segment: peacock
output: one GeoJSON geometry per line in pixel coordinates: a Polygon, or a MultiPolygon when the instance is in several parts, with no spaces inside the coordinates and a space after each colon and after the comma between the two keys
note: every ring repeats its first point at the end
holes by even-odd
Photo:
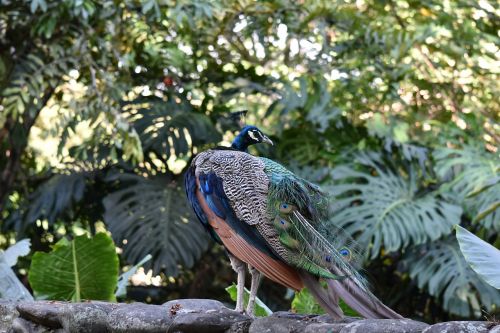
{"type": "Polygon", "coordinates": [[[232,267],[237,272],[237,297],[235,310],[253,316],[255,299],[262,275],[280,284],[297,291],[307,287],[318,303],[335,319],[341,319],[344,315],[338,304],[340,297],[353,309],[366,318],[402,318],[399,314],[386,306],[371,293],[364,278],[354,266],[360,254],[356,249],[355,244],[342,230],[328,224],[328,197],[319,187],[299,177],[278,163],[267,158],[254,156],[248,153],[248,146],[259,143],[274,144],[261,130],[254,126],[246,126],[240,132],[229,147],[220,146],[200,153],[193,160],[185,176],[185,185],[187,197],[198,219],[214,240],[226,247],[232,267]],[[251,276],[250,297],[245,311],[243,302],[246,264],[251,276]],[[326,281],[326,288],[320,281],[326,281]]]}

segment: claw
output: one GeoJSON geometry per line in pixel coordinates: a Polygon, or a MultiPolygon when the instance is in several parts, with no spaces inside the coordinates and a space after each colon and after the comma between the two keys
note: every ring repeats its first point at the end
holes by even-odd
{"type": "Polygon", "coordinates": [[[241,313],[253,319],[256,319],[257,317],[254,313],[254,311],[250,311],[250,312],[247,310],[246,310],[241,313]]]}

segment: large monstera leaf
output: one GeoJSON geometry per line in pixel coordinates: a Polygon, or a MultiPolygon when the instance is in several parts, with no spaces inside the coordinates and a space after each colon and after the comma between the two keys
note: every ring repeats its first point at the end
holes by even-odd
{"type": "Polygon", "coordinates": [[[185,197],[184,190],[175,183],[160,177],[152,179],[132,174],[116,174],[109,177],[108,181],[117,181],[120,189],[108,195],[103,202],[105,209],[104,219],[118,246],[123,246],[123,255],[128,263],[137,263],[148,254],[153,255],[153,260],[145,265],[146,269],[153,268],[155,274],[162,270],[168,274],[174,276],[178,274],[178,265],[190,268],[207,248],[210,241],[204,229],[195,219],[185,197]]]}
{"type": "Polygon", "coordinates": [[[18,233],[22,234],[27,227],[40,219],[47,219],[48,223],[52,224],[63,214],[70,217],[73,211],[72,209],[76,202],[81,201],[85,193],[88,180],[93,178],[96,175],[92,172],[82,171],[80,172],[73,172],[69,174],[54,174],[33,193],[30,195],[29,199],[22,205],[20,209],[10,216],[6,224],[6,228],[14,228],[18,233]]]}
{"type": "Polygon", "coordinates": [[[434,155],[437,162],[435,167],[437,175],[448,182],[447,186],[450,190],[445,192],[454,200],[464,205],[468,214],[473,218],[481,222],[485,227],[494,229],[500,232],[500,159],[494,154],[486,152],[478,148],[466,147],[463,149],[450,149],[446,148],[435,150],[434,155]]]}
{"type": "Polygon", "coordinates": [[[171,155],[182,156],[190,152],[191,147],[211,142],[218,142],[221,138],[220,134],[216,131],[208,116],[194,111],[192,105],[184,98],[180,98],[170,93],[165,99],[155,96],[141,97],[125,104],[123,108],[128,113],[128,117],[139,134],[143,147],[143,151],[151,151],[155,153],[156,157],[165,160],[171,155]]]}
{"type": "Polygon", "coordinates": [[[469,231],[457,225],[456,228],[456,236],[462,253],[465,259],[469,264],[471,268],[489,284],[497,289],[500,289],[500,250],[499,250],[490,244],[484,241],[469,231]]]}
{"type": "Polygon", "coordinates": [[[446,239],[429,243],[415,248],[404,258],[408,264],[410,277],[417,282],[419,288],[426,288],[430,294],[441,300],[444,309],[455,314],[466,317],[474,316],[480,317],[482,305],[490,312],[494,306],[500,305],[500,291],[487,284],[470,268],[462,254],[456,240],[452,236],[446,239]]]}
{"type": "Polygon", "coordinates": [[[359,242],[370,246],[368,253],[373,259],[378,256],[382,247],[388,252],[401,250],[410,245],[420,244],[430,240],[435,240],[444,235],[451,233],[453,225],[460,223],[461,207],[449,203],[433,192],[423,193],[421,189],[421,178],[415,165],[408,163],[403,167],[398,168],[389,160],[384,160],[380,154],[374,153],[364,153],[357,155],[354,165],[342,165],[336,168],[331,173],[337,184],[328,188],[334,197],[333,202],[332,223],[343,228],[349,233],[357,238],[359,242]]]}

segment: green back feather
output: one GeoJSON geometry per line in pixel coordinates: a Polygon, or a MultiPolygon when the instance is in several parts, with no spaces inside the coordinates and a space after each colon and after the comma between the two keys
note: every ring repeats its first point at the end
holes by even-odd
{"type": "Polygon", "coordinates": [[[359,248],[353,240],[343,230],[328,222],[328,197],[316,186],[297,176],[276,162],[262,157],[265,165],[265,171],[269,179],[268,202],[268,213],[271,219],[274,230],[278,235],[281,245],[287,249],[283,259],[293,266],[303,269],[316,276],[325,278],[334,279],[350,278],[358,285],[367,291],[368,289],[364,280],[354,267],[355,263],[362,258],[359,248]],[[340,276],[332,273],[332,267],[336,266],[344,274],[340,276]]]}

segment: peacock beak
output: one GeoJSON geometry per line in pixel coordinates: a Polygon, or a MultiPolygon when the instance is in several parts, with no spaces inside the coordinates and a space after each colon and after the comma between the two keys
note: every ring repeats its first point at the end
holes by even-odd
{"type": "Polygon", "coordinates": [[[264,135],[263,136],[262,142],[265,143],[272,145],[274,145],[271,139],[264,135]]]}

